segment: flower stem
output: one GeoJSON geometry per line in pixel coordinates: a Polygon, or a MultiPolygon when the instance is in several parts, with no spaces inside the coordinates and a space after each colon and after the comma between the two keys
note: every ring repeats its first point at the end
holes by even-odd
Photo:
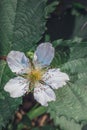
{"type": "Polygon", "coordinates": [[[46,108],[46,107],[41,106],[39,107],[34,109],[28,112],[27,116],[28,116],[31,120],[45,113],[47,109],[46,108]]]}

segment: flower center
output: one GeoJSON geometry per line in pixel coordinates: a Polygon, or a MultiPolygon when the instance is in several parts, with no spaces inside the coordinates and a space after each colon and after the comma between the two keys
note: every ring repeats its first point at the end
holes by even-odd
{"type": "Polygon", "coordinates": [[[43,75],[43,71],[38,69],[35,69],[31,70],[31,71],[28,75],[29,78],[31,82],[35,82],[41,80],[41,79],[43,75]]]}

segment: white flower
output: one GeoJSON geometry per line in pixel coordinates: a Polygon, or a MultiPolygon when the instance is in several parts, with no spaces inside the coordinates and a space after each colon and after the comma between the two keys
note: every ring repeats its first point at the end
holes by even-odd
{"type": "Polygon", "coordinates": [[[5,91],[9,92],[11,97],[16,98],[14,97],[19,97],[25,94],[25,93],[31,91],[32,89],[34,93],[34,97],[41,105],[46,106],[47,106],[49,101],[55,101],[56,97],[54,92],[53,89],[57,89],[61,87],[67,83],[65,82],[69,80],[69,78],[67,74],[60,71],[61,70],[57,68],[53,69],[48,69],[48,67],[50,64],[54,56],[54,48],[53,48],[51,43],[41,43],[37,48],[34,54],[34,57],[32,61],[26,57],[24,53],[22,52],[16,51],[12,51],[8,54],[7,59],[8,66],[9,66],[13,73],[14,71],[18,76],[14,78],[9,80],[5,86],[4,89],[5,91]]]}

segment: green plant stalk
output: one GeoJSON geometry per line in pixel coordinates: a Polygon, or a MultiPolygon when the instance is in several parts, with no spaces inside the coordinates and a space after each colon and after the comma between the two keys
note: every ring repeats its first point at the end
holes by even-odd
{"type": "Polygon", "coordinates": [[[27,115],[31,120],[45,113],[47,109],[46,107],[41,106],[33,110],[29,111],[27,115]]]}

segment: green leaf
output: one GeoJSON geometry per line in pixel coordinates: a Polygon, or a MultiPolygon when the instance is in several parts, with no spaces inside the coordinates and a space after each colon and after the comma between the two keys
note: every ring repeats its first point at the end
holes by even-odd
{"type": "Polygon", "coordinates": [[[87,30],[86,32],[87,28],[87,15],[83,15],[79,14],[79,16],[75,16],[75,21],[74,26],[73,33],[72,37],[77,37],[75,36],[79,37],[82,37],[83,39],[87,39],[87,30]]]}
{"type": "Polygon", "coordinates": [[[1,99],[0,100],[0,121],[1,119],[0,124],[0,128],[1,126],[6,127],[4,126],[8,123],[9,119],[11,119],[12,116],[14,116],[14,112],[17,108],[21,102],[21,100],[17,99],[13,99],[7,96],[5,96],[5,100],[1,99]]]}
{"type": "Polygon", "coordinates": [[[7,124],[9,120],[12,116],[14,113],[14,112],[17,108],[21,102],[21,99],[20,98],[16,99],[10,98],[8,94],[9,93],[6,93],[3,89],[3,87],[8,80],[11,74],[9,73],[11,73],[9,69],[6,64],[6,62],[2,61],[0,61],[0,127],[5,126],[5,124],[7,124]]]}
{"type": "Polygon", "coordinates": [[[70,50],[69,49],[69,45],[66,43],[71,43],[74,41],[71,42],[71,40],[68,40],[64,41],[61,39],[57,40],[52,42],[54,43],[52,43],[55,49],[55,56],[53,60],[52,65],[53,67],[57,67],[62,65],[64,63],[69,59],[69,54],[70,50]]]}
{"type": "Polygon", "coordinates": [[[61,116],[63,117],[57,117],[56,122],[57,122],[57,126],[58,124],[60,128],[62,130],[82,130],[82,124],[76,123],[73,119],[69,120],[68,121],[65,117],[61,116]]]}
{"type": "Polygon", "coordinates": [[[45,13],[46,1],[48,0],[19,0],[17,3],[15,19],[14,26],[13,39],[13,43],[12,41],[13,47],[11,48],[18,50],[24,51],[28,51],[30,47],[34,47],[32,46],[34,45],[41,39],[43,32],[44,34],[45,28],[45,24],[46,22],[45,17],[45,13]]]}
{"type": "Polygon", "coordinates": [[[45,13],[46,1],[48,0],[9,0],[5,1],[5,0],[2,1],[0,0],[0,20],[0,45],[2,49],[0,50],[0,54],[4,54],[5,55],[12,49],[23,51],[27,51],[41,39],[43,32],[44,34],[45,28],[45,24],[46,22],[45,17],[45,13]]]}
{"type": "MultiPolygon", "coordinates": [[[[68,41],[66,45],[67,46],[69,47],[70,54],[68,59],[66,58],[67,60],[63,65],[61,61],[61,71],[63,71],[69,74],[70,80],[71,81],[67,83],[67,85],[61,88],[56,91],[55,90],[57,98],[55,102],[49,103],[48,111],[51,115],[55,121],[57,123],[58,123],[57,119],[61,116],[64,116],[69,120],[73,118],[74,119],[78,122],[81,122],[82,120],[87,121],[87,88],[87,52],[86,47],[87,49],[87,44],[84,42],[73,42],[68,41]]],[[[62,44],[61,42],[61,48],[66,42],[66,41],[62,44]]],[[[62,60],[61,54],[60,56],[61,60],[62,60]]],[[[59,52],[59,50],[56,51],[59,52]]],[[[57,57],[56,58],[57,60],[57,57]]],[[[56,66],[57,68],[57,65],[56,66]]]]}
{"type": "Polygon", "coordinates": [[[55,7],[60,3],[56,0],[53,1],[53,2],[48,5],[45,9],[46,15],[45,13],[46,17],[47,18],[48,18],[50,13],[52,13],[55,9],[55,7]]]}

